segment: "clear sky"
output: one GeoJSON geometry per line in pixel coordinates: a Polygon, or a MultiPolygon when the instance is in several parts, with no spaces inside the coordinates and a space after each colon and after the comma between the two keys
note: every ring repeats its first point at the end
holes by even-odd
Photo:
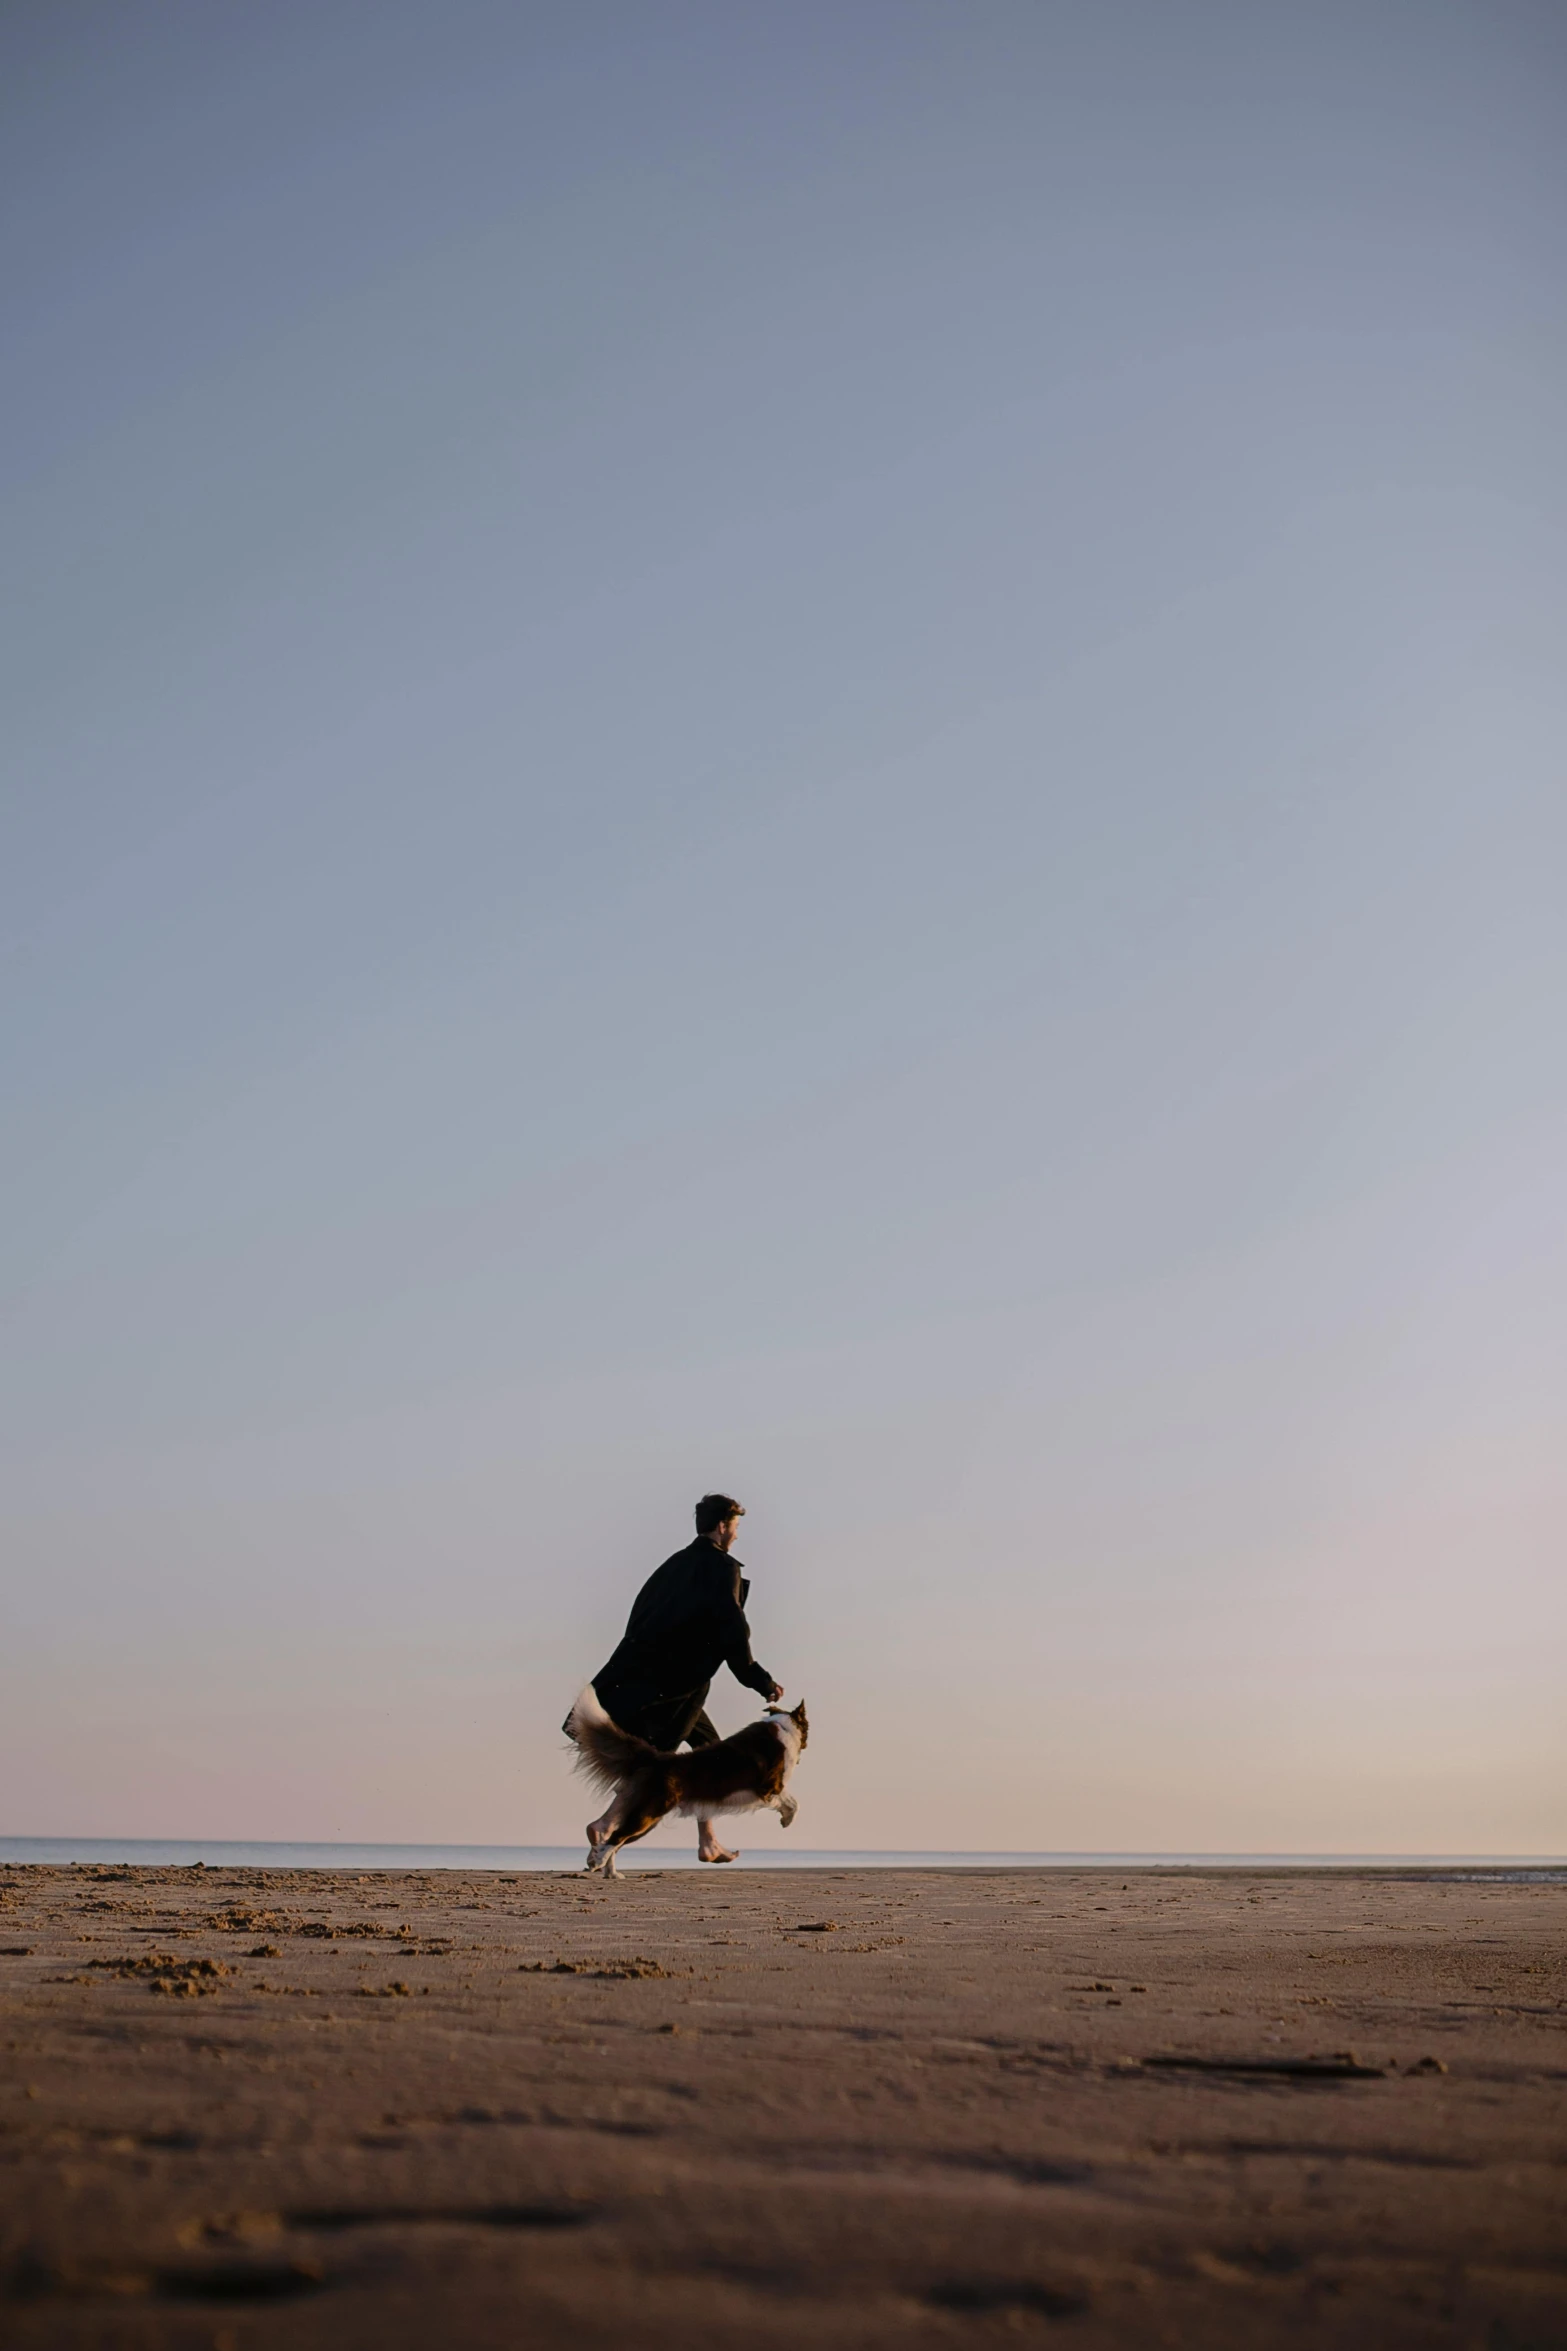
{"type": "Polygon", "coordinates": [[[586,1817],[555,1726],[709,1484],[742,1496],[757,1653],[814,1714],[797,1837],[813,1845],[1561,1852],[1567,1845],[1567,686],[1567,18],[1553,0],[557,0],[12,1],[0,30],[5,318],[4,1328],[0,1828],[4,1833],[559,1840],[586,1817]]]}

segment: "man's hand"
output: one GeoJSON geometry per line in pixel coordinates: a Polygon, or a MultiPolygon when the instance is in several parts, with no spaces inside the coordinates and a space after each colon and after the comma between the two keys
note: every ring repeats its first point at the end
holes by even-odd
{"type": "Polygon", "coordinates": [[[774,1682],[769,1685],[767,1696],[769,1703],[776,1703],[784,1696],[783,1686],[774,1682]]]}

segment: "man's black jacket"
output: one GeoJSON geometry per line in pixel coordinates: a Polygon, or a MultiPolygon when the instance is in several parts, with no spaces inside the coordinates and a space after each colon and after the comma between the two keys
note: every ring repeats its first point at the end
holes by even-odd
{"type": "Polygon", "coordinates": [[[766,1696],[774,1679],[752,1656],[744,1603],[750,1585],[741,1576],[741,1563],[701,1536],[660,1565],[636,1596],[623,1640],[593,1682],[600,1702],[619,1723],[649,1706],[689,1697],[696,1713],[717,1668],[724,1663],[742,1684],[766,1696]]]}

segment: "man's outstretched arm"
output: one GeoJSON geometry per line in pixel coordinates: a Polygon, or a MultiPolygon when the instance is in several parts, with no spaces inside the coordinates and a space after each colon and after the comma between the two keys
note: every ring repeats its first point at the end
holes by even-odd
{"type": "Polygon", "coordinates": [[[752,1656],[748,1623],[738,1596],[738,1567],[725,1577],[718,1597],[718,1610],[723,1624],[724,1644],[724,1661],[737,1681],[771,1700],[782,1695],[781,1686],[752,1656]]]}

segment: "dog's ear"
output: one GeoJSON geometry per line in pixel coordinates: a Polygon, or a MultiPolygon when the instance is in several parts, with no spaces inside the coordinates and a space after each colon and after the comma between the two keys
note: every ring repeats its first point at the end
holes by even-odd
{"type": "Polygon", "coordinates": [[[802,1700],[792,1711],[790,1718],[796,1725],[800,1732],[803,1741],[808,1729],[805,1704],[802,1700]]]}

